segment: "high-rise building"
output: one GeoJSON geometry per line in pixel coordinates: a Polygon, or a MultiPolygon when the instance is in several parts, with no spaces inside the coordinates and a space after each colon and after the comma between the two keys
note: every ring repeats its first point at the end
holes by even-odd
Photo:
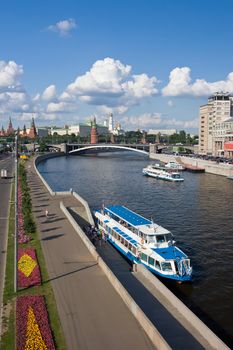
{"type": "Polygon", "coordinates": [[[225,92],[217,92],[208,98],[207,104],[200,106],[199,121],[199,154],[213,154],[214,146],[213,131],[216,125],[230,118],[232,113],[233,105],[233,97],[229,93],[225,92]]]}

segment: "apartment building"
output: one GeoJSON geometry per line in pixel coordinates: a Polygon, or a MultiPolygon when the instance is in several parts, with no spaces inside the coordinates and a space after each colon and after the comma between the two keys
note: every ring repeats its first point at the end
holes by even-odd
{"type": "Polygon", "coordinates": [[[215,127],[213,130],[213,154],[217,156],[232,157],[233,157],[233,117],[231,117],[219,123],[216,123],[215,127]]]}
{"type": "Polygon", "coordinates": [[[204,105],[200,106],[199,121],[199,154],[214,154],[216,150],[214,137],[215,133],[214,132],[216,125],[220,124],[231,117],[233,108],[233,97],[228,93],[222,92],[218,92],[208,98],[208,103],[204,105]]]}

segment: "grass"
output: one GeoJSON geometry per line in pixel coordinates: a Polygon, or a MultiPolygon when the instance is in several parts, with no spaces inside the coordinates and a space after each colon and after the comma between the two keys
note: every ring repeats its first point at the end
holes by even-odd
{"type": "Polygon", "coordinates": [[[12,300],[15,295],[14,290],[14,247],[15,215],[14,200],[15,188],[14,183],[12,186],[11,195],[10,212],[8,224],[8,235],[7,256],[6,266],[5,281],[5,285],[3,297],[3,305],[7,304],[10,300],[12,300]]]}
{"type": "Polygon", "coordinates": [[[6,272],[4,293],[3,300],[5,306],[11,307],[11,311],[8,316],[4,316],[3,324],[6,330],[1,338],[0,349],[9,350],[13,350],[15,347],[14,341],[16,337],[15,326],[15,320],[14,303],[16,296],[31,295],[37,294],[44,295],[46,302],[47,310],[49,315],[50,325],[52,331],[56,349],[59,350],[66,350],[65,342],[59,318],[55,299],[52,287],[50,282],[48,282],[49,278],[38,234],[37,232],[30,234],[32,240],[26,244],[20,245],[22,247],[32,247],[36,249],[38,262],[40,267],[42,282],[41,286],[36,286],[19,290],[15,295],[14,290],[14,233],[15,225],[14,216],[15,212],[14,207],[14,184],[12,187],[10,211],[9,219],[8,240],[6,272]]]}
{"type": "Polygon", "coordinates": [[[13,350],[15,347],[15,315],[14,308],[13,308],[10,313],[6,321],[4,322],[7,322],[7,330],[2,336],[0,347],[1,349],[8,350],[13,350]]]}

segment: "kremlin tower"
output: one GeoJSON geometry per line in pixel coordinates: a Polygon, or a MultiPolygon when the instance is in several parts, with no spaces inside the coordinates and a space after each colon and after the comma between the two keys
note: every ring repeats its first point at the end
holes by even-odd
{"type": "Polygon", "coordinates": [[[26,125],[24,125],[23,130],[22,136],[25,137],[27,137],[26,125]]]}
{"type": "Polygon", "coordinates": [[[30,129],[28,135],[28,137],[34,139],[37,135],[35,124],[34,118],[32,118],[32,121],[30,129]]]}
{"type": "Polygon", "coordinates": [[[14,134],[14,130],[12,125],[11,116],[9,119],[9,123],[6,133],[7,136],[10,136],[14,134]]]}
{"type": "Polygon", "coordinates": [[[98,135],[97,128],[96,119],[94,116],[94,119],[92,123],[91,124],[91,144],[97,144],[98,142],[98,135]]]}
{"type": "Polygon", "coordinates": [[[0,132],[0,136],[5,136],[6,135],[3,125],[2,128],[0,132]]]}

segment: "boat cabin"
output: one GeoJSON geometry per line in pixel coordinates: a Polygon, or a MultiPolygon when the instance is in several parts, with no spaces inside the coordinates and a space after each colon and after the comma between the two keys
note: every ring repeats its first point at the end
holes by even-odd
{"type": "Polygon", "coordinates": [[[174,244],[172,233],[164,228],[122,206],[109,206],[95,213],[99,229],[103,230],[108,235],[108,239],[124,254],[131,260],[138,262],[139,260],[151,270],[161,275],[176,279],[182,278],[185,274],[189,277],[190,265],[190,261],[186,255],[178,248],[174,244]]]}

